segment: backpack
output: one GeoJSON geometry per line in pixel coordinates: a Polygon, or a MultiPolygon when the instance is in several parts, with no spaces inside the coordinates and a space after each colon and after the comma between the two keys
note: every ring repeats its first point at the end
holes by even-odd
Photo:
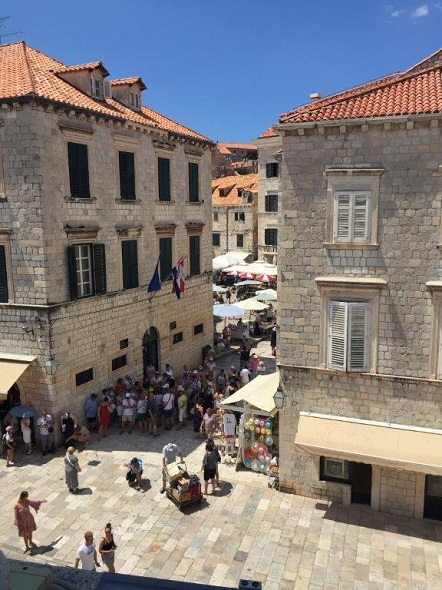
{"type": "Polygon", "coordinates": [[[218,455],[215,451],[211,451],[206,454],[205,467],[208,469],[216,469],[218,461],[218,455]]]}

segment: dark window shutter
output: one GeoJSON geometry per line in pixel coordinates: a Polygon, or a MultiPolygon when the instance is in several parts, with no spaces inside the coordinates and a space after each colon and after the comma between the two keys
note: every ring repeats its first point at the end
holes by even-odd
{"type": "Polygon", "coordinates": [[[122,241],[122,252],[123,274],[123,288],[128,289],[138,287],[138,267],[137,244],[137,240],[122,241]]]}
{"type": "Polygon", "coordinates": [[[265,230],[265,244],[267,245],[271,245],[276,246],[277,244],[277,229],[269,228],[265,230]]]}
{"type": "Polygon", "coordinates": [[[200,236],[189,236],[190,264],[190,276],[199,275],[200,273],[200,236]]]}
{"type": "Polygon", "coordinates": [[[125,152],[119,151],[120,191],[120,195],[122,199],[133,200],[136,198],[135,191],[135,169],[134,154],[130,152],[125,152]]]}
{"type": "Polygon", "coordinates": [[[94,292],[97,294],[102,294],[106,293],[107,289],[106,280],[106,269],[105,248],[105,244],[92,244],[92,250],[94,269],[94,285],[95,287],[94,292]]]}
{"type": "Polygon", "coordinates": [[[76,272],[76,267],[75,246],[67,246],[67,251],[68,273],[69,281],[70,297],[72,301],[78,298],[78,288],[76,272]]]}
{"type": "Polygon", "coordinates": [[[69,165],[70,187],[71,196],[79,198],[89,198],[90,196],[88,161],[88,150],[87,145],[68,142],[68,159],[69,165]]]}
{"type": "Polygon", "coordinates": [[[170,188],[170,161],[168,158],[164,158],[158,157],[158,180],[159,200],[164,201],[171,201],[170,188]]]}
{"type": "Polygon", "coordinates": [[[0,245],[0,303],[8,303],[9,299],[8,286],[7,274],[6,261],[6,250],[4,245],[0,245]]]}
{"type": "Polygon", "coordinates": [[[196,163],[189,163],[188,166],[189,188],[189,202],[199,202],[199,165],[196,163]]]}
{"type": "Polygon", "coordinates": [[[160,277],[162,281],[168,280],[172,280],[171,270],[172,270],[172,237],[159,238],[160,260],[160,277]]]}

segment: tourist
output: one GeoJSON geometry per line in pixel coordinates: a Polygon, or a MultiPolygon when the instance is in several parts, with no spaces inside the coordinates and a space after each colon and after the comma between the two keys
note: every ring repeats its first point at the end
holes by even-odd
{"type": "Polygon", "coordinates": [[[141,491],[142,476],[143,472],[141,459],[135,457],[131,459],[130,463],[124,465],[129,468],[129,470],[126,475],[126,479],[128,482],[130,488],[136,481],[136,487],[137,491],[141,491]]]}
{"type": "Polygon", "coordinates": [[[270,343],[273,357],[274,356],[276,356],[276,350],[277,338],[277,334],[276,327],[273,327],[270,337],[270,343]]]}
{"type": "Polygon", "coordinates": [[[257,375],[262,375],[266,374],[267,370],[267,368],[263,361],[259,361],[258,367],[257,370],[257,375]]]}
{"type": "Polygon", "coordinates": [[[203,420],[201,426],[201,432],[204,433],[207,438],[212,438],[215,427],[215,414],[213,413],[213,409],[209,407],[206,411],[203,416],[203,420]]]}
{"type": "Polygon", "coordinates": [[[193,429],[195,434],[196,434],[195,438],[199,438],[201,431],[201,427],[203,420],[204,410],[203,406],[199,400],[197,400],[194,405],[193,410],[193,429]]]}
{"type": "Polygon", "coordinates": [[[163,386],[164,391],[162,398],[163,409],[164,425],[164,430],[171,430],[173,422],[174,408],[174,404],[175,396],[172,390],[167,386],[163,386]]]}
{"type": "Polygon", "coordinates": [[[183,386],[179,385],[177,388],[178,400],[177,398],[178,412],[178,417],[179,425],[177,430],[179,430],[186,426],[187,408],[187,396],[183,386]]]}
{"type": "Polygon", "coordinates": [[[68,487],[70,493],[77,493],[79,489],[78,485],[78,474],[81,470],[78,459],[74,454],[76,449],[71,445],[67,450],[66,454],[64,458],[65,468],[65,480],[68,487]]]}
{"type": "Polygon", "coordinates": [[[240,383],[240,387],[244,387],[246,385],[250,382],[250,372],[248,368],[244,365],[240,371],[239,373],[240,383]]]}
{"type": "Polygon", "coordinates": [[[99,404],[97,409],[98,427],[98,434],[97,438],[99,442],[102,436],[107,437],[107,431],[109,426],[110,420],[110,409],[108,397],[104,397],[99,404]]]}
{"type": "Polygon", "coordinates": [[[85,400],[84,406],[85,416],[89,426],[89,430],[95,430],[97,426],[97,393],[92,393],[89,398],[85,400]]]}
{"type": "Polygon", "coordinates": [[[32,452],[32,434],[30,424],[30,418],[22,418],[20,425],[23,437],[23,441],[25,445],[25,451],[29,456],[32,452]]]}
{"type": "Polygon", "coordinates": [[[6,467],[13,466],[14,464],[15,447],[15,443],[13,433],[13,428],[11,425],[6,427],[6,431],[2,438],[2,442],[4,442],[6,449],[7,456],[6,461],[6,467]]]}
{"type": "Polygon", "coordinates": [[[213,443],[207,443],[205,448],[206,450],[205,454],[203,458],[201,471],[204,475],[205,489],[203,494],[207,495],[208,491],[209,480],[212,486],[212,493],[215,494],[216,478],[216,471],[218,463],[218,456],[217,452],[215,452],[213,443]]]}
{"type": "Polygon", "coordinates": [[[250,378],[252,379],[256,377],[257,375],[257,371],[260,360],[260,359],[256,354],[252,354],[250,361],[250,378]]]}
{"type": "Polygon", "coordinates": [[[77,569],[81,560],[82,569],[86,571],[95,571],[96,567],[100,567],[100,563],[98,562],[96,548],[92,531],[87,531],[84,535],[84,543],[79,546],[77,550],[74,568],[77,569]]]}
{"type": "Polygon", "coordinates": [[[66,439],[65,444],[65,448],[67,443],[70,446],[76,446],[76,443],[82,444],[85,448],[89,444],[90,440],[90,437],[88,429],[76,424],[74,432],[70,437],[66,439]]]}
{"type": "Polygon", "coordinates": [[[54,452],[53,445],[53,421],[52,416],[48,413],[46,409],[43,409],[41,415],[37,421],[37,426],[39,429],[41,442],[42,454],[44,457],[47,452],[54,452]]]}
{"type": "Polygon", "coordinates": [[[126,392],[122,402],[122,422],[121,429],[119,435],[123,434],[127,425],[128,425],[130,435],[132,432],[132,425],[133,421],[134,409],[136,407],[136,403],[132,397],[130,392],[126,392]]]}
{"type": "Polygon", "coordinates": [[[114,564],[115,560],[115,551],[117,547],[115,544],[112,530],[111,523],[107,523],[105,527],[104,535],[101,540],[99,546],[99,552],[101,556],[103,563],[107,566],[109,573],[115,573],[115,568],[114,564]]]}
{"type": "Polygon", "coordinates": [[[147,405],[148,431],[149,435],[153,435],[155,438],[159,436],[157,433],[158,410],[157,405],[155,401],[155,394],[153,388],[149,389],[147,405]]]}
{"type": "Polygon", "coordinates": [[[76,426],[77,426],[75,417],[68,412],[62,413],[61,426],[61,430],[63,438],[65,450],[67,447],[72,445],[72,441],[71,443],[70,440],[75,431],[76,426]]]}
{"type": "Polygon", "coordinates": [[[37,513],[40,508],[41,504],[47,502],[47,500],[38,501],[30,500],[29,495],[27,491],[22,491],[14,507],[14,525],[18,527],[18,535],[23,538],[25,545],[24,553],[25,553],[37,545],[32,540],[33,532],[37,530],[37,529],[34,517],[30,510],[31,506],[37,513]]]}
{"type": "Polygon", "coordinates": [[[147,393],[141,395],[137,403],[137,420],[140,432],[140,433],[147,432],[147,409],[148,397],[147,393]]]}

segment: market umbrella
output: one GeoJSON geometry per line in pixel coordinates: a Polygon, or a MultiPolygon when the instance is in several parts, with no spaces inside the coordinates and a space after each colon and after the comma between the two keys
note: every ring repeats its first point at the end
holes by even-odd
{"type": "Polygon", "coordinates": [[[243,310],[254,311],[260,311],[268,308],[268,305],[265,304],[253,298],[250,298],[236,303],[235,305],[243,310]]]}
{"type": "Polygon", "coordinates": [[[220,293],[224,293],[228,290],[226,288],[219,286],[215,284],[213,284],[212,288],[213,292],[220,293]]]}
{"type": "Polygon", "coordinates": [[[272,289],[267,289],[260,291],[256,291],[256,295],[252,298],[259,301],[276,301],[277,299],[277,294],[276,290],[272,289]]]}
{"type": "Polygon", "coordinates": [[[213,315],[224,318],[231,317],[240,317],[244,315],[244,309],[241,309],[239,306],[231,304],[214,304],[213,307],[213,315]]]}
{"type": "Polygon", "coordinates": [[[241,286],[252,285],[258,285],[262,283],[260,281],[247,279],[248,280],[245,280],[235,283],[235,287],[241,286]]]}
{"type": "Polygon", "coordinates": [[[32,407],[20,405],[21,406],[16,406],[12,407],[9,411],[10,414],[19,418],[29,418],[34,416],[35,415],[35,411],[32,407]]]}
{"type": "Polygon", "coordinates": [[[254,275],[252,273],[248,272],[240,272],[239,275],[240,278],[245,279],[253,279],[254,277],[254,275]]]}
{"type": "Polygon", "coordinates": [[[256,279],[262,282],[272,282],[275,280],[275,276],[266,274],[261,274],[256,276],[256,279]]]}
{"type": "Polygon", "coordinates": [[[238,276],[240,275],[240,271],[234,270],[230,271],[229,270],[226,274],[229,276],[238,276]]]}

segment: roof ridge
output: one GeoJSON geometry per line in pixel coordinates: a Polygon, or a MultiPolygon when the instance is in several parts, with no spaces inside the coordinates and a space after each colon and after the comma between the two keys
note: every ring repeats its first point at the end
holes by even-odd
{"type": "Polygon", "coordinates": [[[23,47],[24,61],[25,61],[28,73],[29,79],[31,83],[32,88],[32,92],[34,95],[37,91],[35,80],[29,61],[28,56],[28,50],[29,46],[24,42],[23,43],[23,47]]]}
{"type": "Polygon", "coordinates": [[[421,60],[406,70],[404,73],[410,72],[414,70],[414,71],[418,71],[418,67],[419,69],[424,63],[429,61],[439,55],[441,60],[442,58],[442,48],[440,48],[425,58],[421,60]]]}

